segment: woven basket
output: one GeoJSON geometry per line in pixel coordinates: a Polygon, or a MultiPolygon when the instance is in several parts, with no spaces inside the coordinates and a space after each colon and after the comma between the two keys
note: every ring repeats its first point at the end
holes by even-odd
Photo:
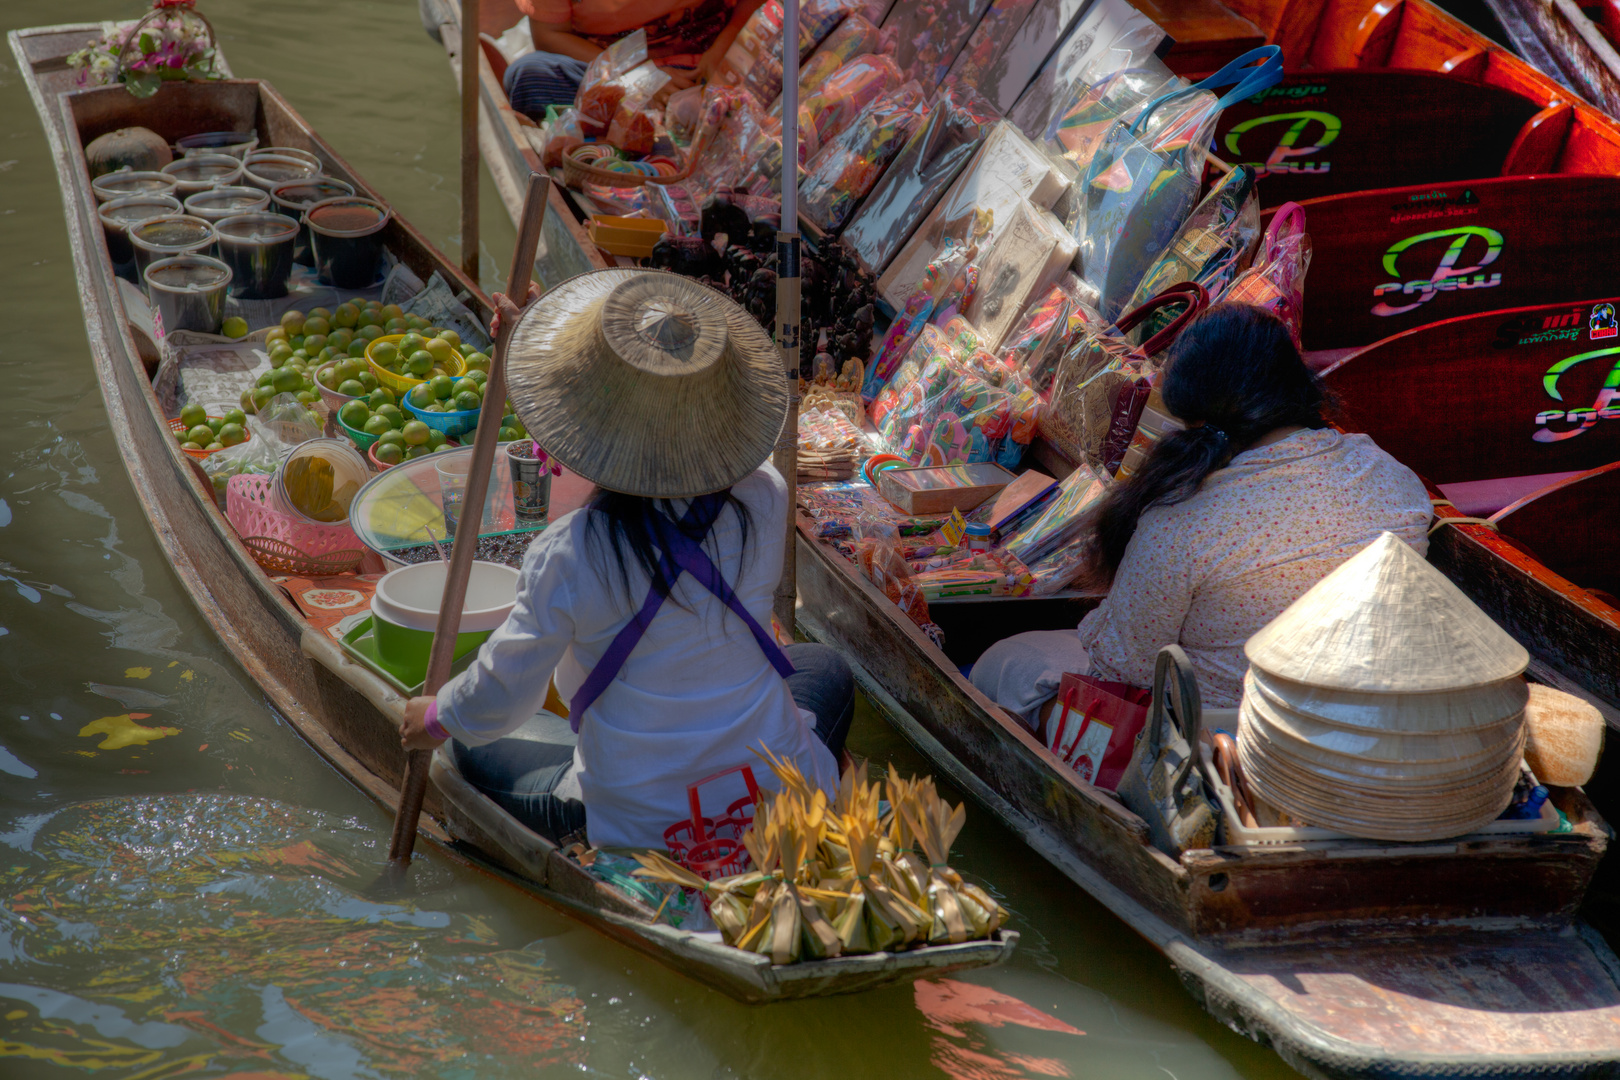
{"type": "Polygon", "coordinates": [[[239,474],[228,481],[226,516],[258,563],[268,571],[316,576],[345,573],[357,569],[366,551],[352,528],[346,524],[320,524],[300,522],[269,507],[271,477],[255,474],[239,474]]]}

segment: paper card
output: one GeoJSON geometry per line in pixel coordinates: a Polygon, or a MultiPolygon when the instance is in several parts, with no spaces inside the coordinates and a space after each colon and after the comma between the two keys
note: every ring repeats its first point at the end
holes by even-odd
{"type": "Polygon", "coordinates": [[[1027,200],[1020,200],[1007,227],[987,256],[981,259],[978,287],[966,316],[979,331],[982,346],[994,354],[1031,300],[1049,288],[1073,258],[1076,246],[1053,215],[1030,205],[1027,200]]]}
{"type": "Polygon", "coordinates": [[[999,532],[1014,518],[1035,503],[1044,498],[1058,486],[1057,481],[1051,477],[1037,471],[1032,470],[1021,475],[1001,492],[993,506],[988,524],[994,532],[999,532]]]}
{"type": "Polygon", "coordinates": [[[966,521],[960,509],[955,509],[940,531],[951,547],[959,547],[967,525],[966,521]]]}
{"type": "Polygon", "coordinates": [[[1083,79],[1092,81],[1146,60],[1165,39],[1165,31],[1124,0],[1095,0],[1030,82],[1007,117],[1028,136],[1038,141],[1047,138],[1055,113],[1064,108],[1075,85],[1083,79]]]}

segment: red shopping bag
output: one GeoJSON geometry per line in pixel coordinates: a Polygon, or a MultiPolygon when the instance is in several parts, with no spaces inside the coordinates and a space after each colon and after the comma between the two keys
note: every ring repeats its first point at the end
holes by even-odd
{"type": "Polygon", "coordinates": [[[1086,781],[1111,792],[1116,789],[1132,756],[1136,736],[1143,729],[1152,695],[1150,691],[1123,683],[1104,681],[1083,675],[1064,673],[1060,686],[1057,709],[1048,720],[1046,746],[1086,781]]]}

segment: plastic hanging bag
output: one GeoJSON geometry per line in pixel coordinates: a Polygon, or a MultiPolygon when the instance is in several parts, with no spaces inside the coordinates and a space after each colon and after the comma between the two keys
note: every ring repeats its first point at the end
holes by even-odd
{"type": "Polygon", "coordinates": [[[1124,0],[1095,0],[1051,53],[1007,113],[1008,120],[1033,139],[1042,141],[1083,89],[1121,70],[1159,67],[1156,54],[1166,36],[1164,29],[1124,0]]]}
{"type": "Polygon", "coordinates": [[[1102,470],[1104,446],[1123,398],[1138,418],[1147,401],[1136,384],[1150,384],[1160,357],[1183,327],[1207,305],[1207,294],[1196,283],[1182,283],[1103,330],[1085,333],[1064,355],[1052,384],[1050,401],[1040,420],[1041,435],[1060,453],[1076,463],[1102,470]],[[1179,303],[1186,307],[1166,329],[1141,346],[1131,345],[1127,334],[1161,307],[1179,303]]]}
{"type": "Polygon", "coordinates": [[[1055,116],[1046,133],[1047,141],[1056,147],[1058,154],[1083,174],[1111,126],[1118,120],[1133,120],[1147,103],[1173,83],[1179,83],[1166,67],[1129,68],[1106,76],[1095,83],[1079,85],[1070,103],[1055,116]]]}
{"type": "MultiPolygon", "coordinates": [[[[1254,169],[1241,164],[1219,179],[1189,218],[1171,244],[1139,284],[1128,305],[1134,309],[1174,285],[1188,280],[1202,285],[1211,296],[1220,296],[1248,262],[1260,234],[1260,215],[1254,169]]],[[[1161,310],[1154,318],[1136,328],[1136,339],[1142,341],[1165,328],[1170,314],[1161,310]]]]}
{"type": "Polygon", "coordinates": [[[1211,131],[1225,106],[1275,84],[1282,76],[1281,49],[1270,45],[1245,53],[1214,75],[1187,89],[1174,91],[1149,103],[1129,125],[1118,120],[1110,127],[1087,167],[1077,202],[1082,216],[1076,224],[1084,280],[1099,291],[1099,309],[1105,318],[1117,318],[1156,259],[1167,248],[1195,206],[1211,131]],[[1212,89],[1236,84],[1234,89],[1218,99],[1212,89]]]}
{"type": "Polygon", "coordinates": [[[862,395],[868,401],[874,399],[895,373],[924,329],[931,321],[939,302],[958,275],[964,271],[976,253],[975,248],[949,240],[928,266],[921,282],[908,299],[902,311],[897,313],[869,369],[862,395]]]}
{"type": "Polygon", "coordinates": [[[226,504],[226,488],[231,477],[246,473],[270,476],[274,473],[289,449],[301,443],[322,436],[322,427],[320,419],[291,394],[278,394],[254,414],[247,416],[245,426],[250,436],[246,441],[209,455],[201,462],[203,471],[210,478],[218,505],[223,509],[226,504]]]}
{"type": "Polygon", "coordinates": [[[834,232],[842,227],[894,157],[926,119],[927,111],[921,89],[914,81],[881,96],[868,105],[845,130],[808,162],[806,178],[799,185],[800,212],[822,229],[834,232]]]}
{"type": "Polygon", "coordinates": [[[997,120],[989,103],[969,87],[947,89],[939,95],[926,122],[907,142],[843,232],[841,240],[864,268],[875,273],[881,272],[969,162],[997,120]]]}
{"type": "Polygon", "coordinates": [[[1310,238],[1306,231],[1305,211],[1298,203],[1289,202],[1277,210],[1263,237],[1253,265],[1236,278],[1219,299],[1259,306],[1275,314],[1287,324],[1297,345],[1301,340],[1304,280],[1311,258],[1310,238]]]}
{"type": "MultiPolygon", "coordinates": [[[[882,39],[878,28],[859,14],[851,14],[831,33],[801,68],[799,82],[800,98],[808,97],[846,63],[860,55],[881,53],[882,39]]],[[[772,111],[780,115],[780,97],[772,111]]]]}
{"type": "Polygon", "coordinates": [[[585,144],[585,139],[579,123],[578,109],[569,108],[562,111],[544,127],[542,161],[546,168],[561,168],[564,154],[585,144]]]}

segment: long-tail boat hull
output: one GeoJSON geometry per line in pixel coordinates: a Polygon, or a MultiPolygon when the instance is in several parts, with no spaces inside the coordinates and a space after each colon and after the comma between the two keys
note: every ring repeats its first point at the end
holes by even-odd
{"type": "MultiPolygon", "coordinates": [[[[178,450],[150,379],[159,359],[158,344],[141,328],[139,291],[116,277],[106,250],[83,158],[83,144],[105,131],[140,124],[170,140],[199,131],[257,129],[264,143],[305,149],[322,158],[328,173],[375,194],[267,83],[255,80],[168,83],[151,99],[136,99],[119,86],[77,91],[64,59],[101,31],[98,24],[83,24],[14,31],[8,37],[48,136],[59,178],[91,353],[112,433],[139,501],[182,587],[272,708],[346,777],[386,807],[397,806],[405,761],[398,739],[405,701],[388,683],[345,655],[332,637],[311,628],[286,594],[261,570],[215,503],[212,486],[192,460],[178,450]]],[[[514,884],[613,938],[742,1001],[768,1001],[855,991],[1006,960],[1019,935],[1003,930],[992,941],[786,965],[722,945],[714,938],[657,924],[653,912],[594,878],[580,864],[529,830],[464,781],[442,754],[435,764],[421,831],[452,855],[503,870],[514,884]]],[[[487,319],[492,312],[487,298],[417,231],[396,215],[387,226],[386,246],[424,281],[437,272],[487,319]]]]}

